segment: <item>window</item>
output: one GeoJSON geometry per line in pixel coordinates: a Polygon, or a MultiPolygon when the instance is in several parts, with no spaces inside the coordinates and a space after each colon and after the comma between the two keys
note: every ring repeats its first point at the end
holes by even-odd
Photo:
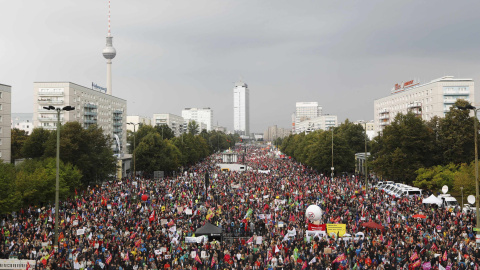
{"type": "Polygon", "coordinates": [[[2,127],[0,127],[0,134],[2,134],[2,127]]]}
{"type": "Polygon", "coordinates": [[[0,92],[0,99],[4,98],[3,97],[3,92],[0,92]]]}
{"type": "Polygon", "coordinates": [[[0,110],[2,110],[2,104],[0,104],[0,110]]]}
{"type": "Polygon", "coordinates": [[[0,145],[2,145],[2,139],[0,137],[0,145]]]}

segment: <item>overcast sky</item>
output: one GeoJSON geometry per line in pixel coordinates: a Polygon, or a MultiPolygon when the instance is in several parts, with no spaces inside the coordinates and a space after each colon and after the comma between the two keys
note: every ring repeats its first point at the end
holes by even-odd
{"type": "MultiPolygon", "coordinates": [[[[135,0],[111,0],[113,43],[118,53],[113,62],[113,94],[128,101],[128,115],[142,115],[151,117],[153,113],[172,113],[180,115],[184,107],[211,107],[214,111],[214,122],[233,130],[233,83],[241,78],[250,86],[251,131],[263,132],[267,126],[276,124],[281,127],[290,127],[296,101],[317,101],[323,108],[324,113],[338,115],[340,121],[366,119],[373,120],[373,101],[389,94],[394,84],[415,78],[425,82],[446,75],[480,79],[480,1],[447,1],[433,0],[369,1],[229,0],[135,0]]],[[[33,112],[33,81],[70,81],[90,88],[92,82],[106,87],[106,62],[101,53],[104,47],[107,30],[107,0],[17,0],[2,2],[0,21],[0,83],[12,85],[12,113],[33,112]]]]}

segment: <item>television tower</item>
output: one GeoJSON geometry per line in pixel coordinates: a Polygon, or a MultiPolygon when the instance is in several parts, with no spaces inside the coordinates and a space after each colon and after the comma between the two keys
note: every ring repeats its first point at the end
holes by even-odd
{"type": "Polygon", "coordinates": [[[107,58],[107,92],[105,92],[109,95],[112,95],[112,79],[111,68],[112,60],[116,55],[116,51],[114,47],[113,46],[112,41],[113,37],[111,36],[110,17],[110,0],[108,2],[108,34],[106,38],[106,46],[103,50],[103,55],[106,60],[107,58]]]}

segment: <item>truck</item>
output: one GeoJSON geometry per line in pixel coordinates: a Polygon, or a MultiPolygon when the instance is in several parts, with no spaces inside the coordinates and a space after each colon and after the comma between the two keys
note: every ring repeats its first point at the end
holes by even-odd
{"type": "Polygon", "coordinates": [[[440,204],[437,205],[440,207],[447,208],[445,209],[455,208],[459,206],[459,205],[456,199],[449,194],[442,194],[437,197],[442,201],[440,204]]]}

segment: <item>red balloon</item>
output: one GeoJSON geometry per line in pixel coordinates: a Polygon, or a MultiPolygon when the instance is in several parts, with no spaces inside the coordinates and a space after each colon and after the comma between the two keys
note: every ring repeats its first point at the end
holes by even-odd
{"type": "Polygon", "coordinates": [[[144,194],[141,196],[142,201],[147,201],[148,197],[148,195],[144,194]]]}

